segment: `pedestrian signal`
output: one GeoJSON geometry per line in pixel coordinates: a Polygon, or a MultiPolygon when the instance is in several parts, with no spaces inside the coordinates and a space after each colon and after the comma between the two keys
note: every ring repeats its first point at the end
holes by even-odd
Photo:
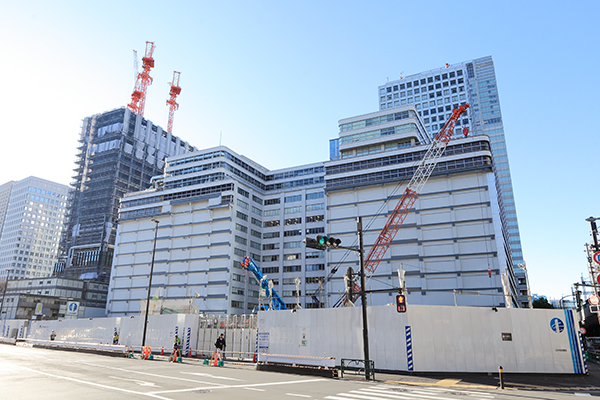
{"type": "Polygon", "coordinates": [[[404,295],[400,294],[399,293],[396,297],[396,301],[397,311],[398,313],[402,313],[406,312],[406,298],[404,295]]]}

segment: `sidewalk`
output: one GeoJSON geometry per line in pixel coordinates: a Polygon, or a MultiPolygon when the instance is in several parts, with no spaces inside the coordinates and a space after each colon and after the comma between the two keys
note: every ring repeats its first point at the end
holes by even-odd
{"type": "MultiPolygon", "coordinates": [[[[589,375],[557,374],[519,374],[503,373],[505,389],[533,390],[546,391],[570,391],[579,392],[600,391],[600,364],[588,362],[589,375]]],[[[401,373],[397,374],[387,373],[375,373],[376,381],[384,383],[397,384],[437,386],[458,389],[476,388],[485,389],[492,389],[499,388],[500,383],[498,373],[491,374],[477,373],[401,373]]],[[[344,379],[364,379],[364,376],[344,375],[344,379]]]]}

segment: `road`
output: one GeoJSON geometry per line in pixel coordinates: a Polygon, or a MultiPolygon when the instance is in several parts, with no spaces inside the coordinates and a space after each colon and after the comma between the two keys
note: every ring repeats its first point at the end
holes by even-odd
{"type": "Polygon", "coordinates": [[[443,400],[566,399],[575,397],[573,392],[568,393],[509,390],[468,388],[455,388],[422,385],[418,386],[379,382],[367,382],[360,380],[335,379],[259,371],[248,365],[227,364],[221,368],[204,365],[200,361],[187,359],[182,363],[169,363],[165,361],[132,359],[66,351],[61,351],[21,346],[0,345],[0,398],[15,399],[73,400],[83,398],[87,400],[142,399],[182,400],[193,399],[281,399],[298,400],[302,399],[355,400],[443,400]]]}

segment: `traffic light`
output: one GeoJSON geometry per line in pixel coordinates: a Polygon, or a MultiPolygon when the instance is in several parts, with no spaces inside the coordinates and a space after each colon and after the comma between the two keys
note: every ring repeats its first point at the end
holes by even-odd
{"type": "Polygon", "coordinates": [[[338,238],[318,235],[316,240],[320,246],[323,246],[331,248],[338,248],[342,241],[338,238]]]}
{"type": "Polygon", "coordinates": [[[308,248],[312,248],[320,250],[325,250],[326,248],[326,246],[322,245],[320,245],[318,241],[315,239],[306,237],[303,241],[304,242],[306,247],[308,248]]]}
{"type": "Polygon", "coordinates": [[[396,301],[397,311],[398,313],[402,313],[406,312],[406,298],[404,295],[400,294],[399,293],[396,297],[396,301]]]}

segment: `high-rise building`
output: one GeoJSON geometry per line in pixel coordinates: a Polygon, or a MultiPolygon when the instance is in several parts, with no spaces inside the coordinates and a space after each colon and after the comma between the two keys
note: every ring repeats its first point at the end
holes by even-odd
{"type": "MultiPolygon", "coordinates": [[[[65,218],[68,186],[35,177],[29,177],[16,182],[10,182],[10,194],[3,223],[2,233],[0,237],[0,277],[12,279],[18,279],[51,276],[54,264],[57,260],[59,241],[65,218]]],[[[6,183],[1,188],[5,188],[0,195],[1,202],[7,189],[6,183]]]]}
{"type": "Polygon", "coordinates": [[[464,128],[469,128],[469,135],[488,135],[490,139],[498,189],[500,193],[509,236],[508,241],[511,251],[513,265],[518,278],[520,296],[519,301],[522,305],[531,301],[527,297],[528,281],[526,271],[521,267],[525,265],[521,244],[503,124],[493,60],[491,56],[453,64],[447,64],[443,67],[403,77],[398,80],[390,81],[378,87],[379,109],[384,110],[409,104],[413,104],[421,117],[428,133],[433,136],[440,130],[458,104],[468,102],[471,106],[467,115],[457,123],[456,135],[460,135],[464,128]]]}
{"type": "Polygon", "coordinates": [[[142,190],[148,187],[152,177],[163,174],[165,158],[195,150],[195,148],[158,126],[125,108],[121,108],[84,118],[80,134],[74,179],[72,183],[68,209],[68,222],[61,241],[61,260],[55,267],[55,274],[74,278],[108,280],[114,247],[119,203],[120,198],[126,193],[142,190]]]}

